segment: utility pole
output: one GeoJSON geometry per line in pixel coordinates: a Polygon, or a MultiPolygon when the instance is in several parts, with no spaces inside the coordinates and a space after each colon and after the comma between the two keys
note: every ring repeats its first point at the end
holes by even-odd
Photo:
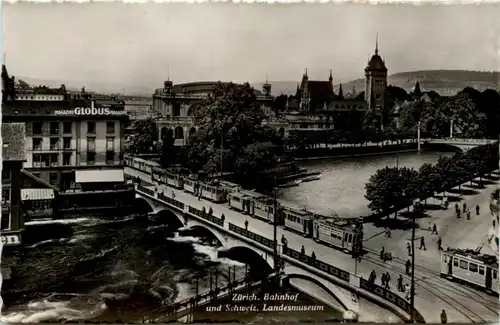
{"type": "Polygon", "coordinates": [[[415,221],[416,217],[415,213],[417,212],[420,213],[419,201],[417,201],[414,205],[414,209],[412,216],[412,227],[411,248],[412,252],[411,271],[411,290],[410,294],[411,316],[411,322],[414,323],[415,319],[414,307],[415,289],[415,221]]]}
{"type": "Polygon", "coordinates": [[[279,263],[280,265],[278,253],[277,230],[277,206],[278,208],[277,195],[275,190],[276,184],[276,176],[274,176],[274,185],[272,190],[273,192],[273,198],[274,202],[273,203],[273,238],[274,244],[273,248],[274,270],[277,275],[279,272],[279,263]]]}
{"type": "Polygon", "coordinates": [[[421,125],[420,121],[418,121],[417,126],[417,140],[418,152],[422,151],[421,150],[421,135],[420,131],[421,125]]]}
{"type": "Polygon", "coordinates": [[[224,151],[223,142],[223,129],[221,129],[221,146],[220,163],[220,178],[218,179],[222,180],[223,170],[223,149],[224,151]]]}

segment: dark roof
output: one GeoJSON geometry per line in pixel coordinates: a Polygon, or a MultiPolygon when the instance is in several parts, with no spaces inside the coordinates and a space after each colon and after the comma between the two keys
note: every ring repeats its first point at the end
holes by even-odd
{"type": "Polygon", "coordinates": [[[52,95],[65,95],[66,93],[65,89],[59,88],[50,88],[45,86],[37,87],[24,88],[17,86],[16,89],[16,95],[21,95],[25,94],[29,95],[33,94],[52,95]]]}
{"type": "MultiPolygon", "coordinates": [[[[173,85],[172,90],[172,94],[186,94],[207,93],[211,93],[215,85],[221,81],[202,81],[200,82],[193,82],[173,85]]],[[[262,95],[261,91],[254,89],[255,95],[262,95]]],[[[156,90],[161,92],[164,88],[161,88],[156,90]]],[[[224,84],[229,84],[229,82],[220,82],[224,84]]]]}
{"type": "Polygon", "coordinates": [[[333,100],[335,96],[332,84],[328,81],[308,81],[307,86],[311,98],[311,102],[321,103],[326,102],[333,100]]]}
{"type": "Polygon", "coordinates": [[[387,69],[383,60],[378,54],[374,54],[371,58],[365,70],[370,70],[385,71],[386,73],[387,69]]]}
{"type": "Polygon", "coordinates": [[[2,123],[1,129],[2,143],[2,161],[26,161],[26,130],[25,123],[2,123]]]}

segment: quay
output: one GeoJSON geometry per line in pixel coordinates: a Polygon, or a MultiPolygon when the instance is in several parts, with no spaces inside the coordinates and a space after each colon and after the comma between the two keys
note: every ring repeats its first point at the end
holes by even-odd
{"type": "MultiPolygon", "coordinates": [[[[285,236],[290,244],[286,254],[280,244],[280,257],[285,261],[286,267],[299,272],[318,275],[329,282],[339,286],[343,286],[369,299],[375,300],[380,304],[398,313],[403,312],[407,317],[411,312],[409,305],[401,293],[386,290],[379,286],[369,287],[366,280],[371,271],[375,270],[379,275],[387,270],[387,265],[378,263],[367,257],[357,263],[350,256],[279,227],[277,231],[277,238],[285,236]],[[299,253],[302,244],[306,249],[306,256],[314,250],[317,260],[311,261],[309,257],[303,256],[299,253]],[[335,261],[335,267],[324,262],[328,261],[335,261]],[[335,271],[338,276],[331,276],[335,271]]],[[[221,225],[205,221],[204,225],[213,232],[220,234],[223,242],[225,235],[238,239],[231,242],[235,244],[244,240],[247,245],[257,249],[265,259],[269,259],[264,253],[271,253],[272,249],[273,227],[267,223],[258,219],[254,219],[234,211],[222,204],[216,204],[203,199],[199,200],[188,193],[155,183],[152,187],[136,187],[139,196],[157,204],[157,210],[166,209],[172,211],[172,205],[158,200],[155,196],[154,189],[169,196],[173,192],[177,202],[187,205],[199,211],[212,208],[213,214],[212,218],[216,218],[221,225]],[[219,220],[223,213],[226,221],[219,220]],[[248,230],[243,226],[248,220],[248,230]],[[147,192],[154,193],[151,197],[147,192]]],[[[448,298],[440,292],[423,289],[425,283],[419,283],[415,300],[415,306],[424,321],[431,322],[439,322],[439,314],[441,309],[446,309],[449,321],[477,321],[498,319],[498,299],[445,280],[432,280],[439,281],[441,287],[445,287],[454,292],[448,298]],[[459,304],[469,306],[467,310],[462,308],[452,309],[459,304]],[[479,297],[471,301],[470,296],[479,297]]],[[[419,279],[436,277],[439,272],[440,261],[429,255],[427,262],[433,265],[420,268],[416,266],[416,275],[419,279]]],[[[152,183],[150,175],[125,167],[125,173],[132,177],[138,177],[146,183],[152,183]]],[[[391,266],[398,272],[404,272],[404,265],[395,261],[391,266]]],[[[176,209],[176,214],[183,215],[183,210],[176,209]]],[[[197,216],[189,214],[190,219],[197,216]]],[[[203,217],[197,220],[204,221],[203,217]]]]}

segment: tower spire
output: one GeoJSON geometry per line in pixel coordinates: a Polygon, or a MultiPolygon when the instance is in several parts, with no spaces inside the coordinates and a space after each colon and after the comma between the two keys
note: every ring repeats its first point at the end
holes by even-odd
{"type": "Polygon", "coordinates": [[[305,77],[308,77],[307,67],[305,70],[305,77]]]}
{"type": "Polygon", "coordinates": [[[170,66],[168,62],[167,67],[167,81],[170,81],[170,66]]]}
{"type": "Polygon", "coordinates": [[[376,38],[376,42],[375,55],[378,55],[378,33],[377,31],[376,38]]]}
{"type": "Polygon", "coordinates": [[[332,83],[333,82],[332,69],[330,69],[329,82],[332,83]]]}

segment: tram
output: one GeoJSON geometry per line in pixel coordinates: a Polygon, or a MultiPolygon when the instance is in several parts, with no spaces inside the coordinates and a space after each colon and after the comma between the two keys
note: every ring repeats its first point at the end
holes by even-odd
{"type": "Polygon", "coordinates": [[[314,220],[314,232],[313,239],[318,242],[333,246],[337,248],[342,250],[347,253],[352,252],[356,244],[359,244],[362,240],[362,233],[357,231],[353,225],[349,226],[344,226],[336,224],[333,220],[325,220],[314,220]]]}
{"type": "Polygon", "coordinates": [[[281,205],[281,217],[283,221],[285,228],[292,230],[299,233],[305,237],[311,237],[313,234],[313,222],[315,217],[313,213],[305,210],[297,209],[281,205]]]}
{"type": "Polygon", "coordinates": [[[498,295],[500,286],[498,275],[498,260],[495,255],[481,254],[476,251],[471,250],[453,249],[448,249],[441,252],[441,277],[468,284],[492,294],[498,295]]]}

